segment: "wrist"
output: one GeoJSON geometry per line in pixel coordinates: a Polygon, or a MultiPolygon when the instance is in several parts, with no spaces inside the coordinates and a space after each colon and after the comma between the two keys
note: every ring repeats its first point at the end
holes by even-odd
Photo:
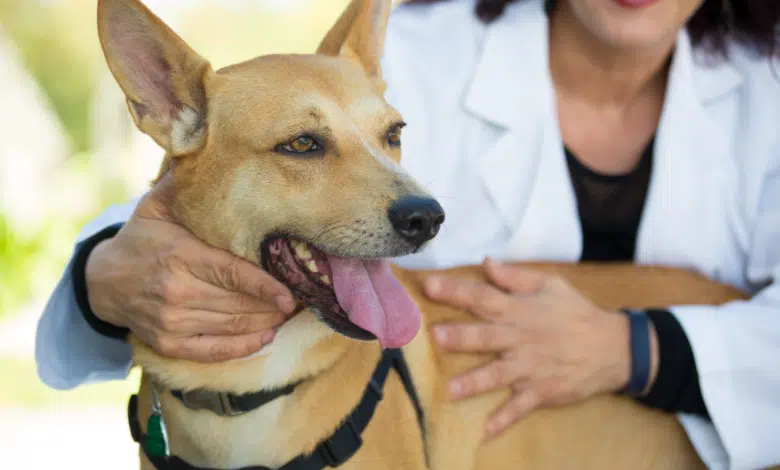
{"type": "Polygon", "coordinates": [[[109,304],[103,301],[100,294],[106,292],[101,286],[101,280],[102,282],[111,271],[106,269],[106,261],[111,259],[111,250],[113,238],[109,238],[100,241],[95,245],[87,256],[84,271],[87,307],[97,319],[110,325],[119,328],[125,328],[127,327],[115,313],[115,309],[109,304]]]}
{"type": "Polygon", "coordinates": [[[123,224],[116,224],[105,228],[77,245],[71,267],[71,275],[74,295],[76,303],[83,318],[92,329],[98,333],[109,338],[124,339],[130,331],[121,325],[114,324],[117,320],[109,317],[114,310],[100,304],[99,294],[106,291],[101,285],[101,280],[112,273],[107,272],[101,260],[111,259],[106,256],[106,250],[111,245],[103,243],[112,238],[121,228],[123,224]],[[101,312],[99,317],[93,309],[93,305],[101,312]],[[94,252],[99,246],[101,251],[94,252]]]}
{"type": "Polygon", "coordinates": [[[650,348],[651,354],[651,367],[647,385],[641,394],[641,396],[646,396],[654,385],[658,374],[660,359],[658,334],[653,322],[649,321],[650,348]]]}
{"type": "Polygon", "coordinates": [[[630,322],[626,314],[616,311],[607,311],[605,318],[606,325],[603,329],[604,337],[604,341],[613,346],[608,349],[609,366],[605,370],[605,376],[604,381],[607,392],[617,392],[625,388],[631,377],[632,360],[631,359],[631,343],[630,322]]]}
{"type": "Polygon", "coordinates": [[[658,373],[659,365],[659,348],[657,332],[646,311],[625,309],[620,311],[619,316],[623,317],[624,328],[621,337],[625,339],[623,350],[625,354],[619,356],[628,359],[620,361],[623,373],[629,372],[620,377],[622,385],[615,390],[621,393],[637,397],[646,395],[652,388],[658,373]]]}

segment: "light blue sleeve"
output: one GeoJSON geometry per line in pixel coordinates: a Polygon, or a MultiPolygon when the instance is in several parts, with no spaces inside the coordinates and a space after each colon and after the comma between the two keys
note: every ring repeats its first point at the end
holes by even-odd
{"type": "MultiPolygon", "coordinates": [[[[69,389],[85,384],[127,378],[131,366],[131,348],[123,341],[105,337],[94,331],[85,321],[78,307],[73,290],[73,283],[70,273],[72,258],[64,271],[63,275],[50,297],[37,326],[35,352],[38,377],[49,387],[62,390],[69,389]]],[[[82,228],[76,243],[78,243],[110,225],[126,221],[131,215],[138,202],[137,198],[125,204],[110,207],[82,228]]]]}

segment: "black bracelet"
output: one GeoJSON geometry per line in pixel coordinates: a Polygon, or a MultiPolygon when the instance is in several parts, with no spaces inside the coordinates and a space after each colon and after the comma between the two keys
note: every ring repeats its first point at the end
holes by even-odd
{"type": "Polygon", "coordinates": [[[76,302],[83,317],[93,330],[106,337],[117,339],[125,339],[129,333],[129,329],[119,327],[103,321],[95,315],[89,303],[88,296],[85,271],[88,258],[92,251],[99,243],[116,235],[124,223],[119,223],[107,227],[83,241],[76,246],[74,258],[71,267],[71,275],[73,282],[73,288],[76,302]]]}
{"type": "Polygon", "coordinates": [[[694,414],[709,419],[709,414],[704,402],[697,369],[692,349],[686,334],[680,323],[670,311],[663,309],[647,309],[647,315],[657,334],[659,350],[659,361],[658,372],[654,384],[645,397],[636,397],[637,401],[650,407],[669,412],[678,412],[694,414]]]}
{"type": "Polygon", "coordinates": [[[650,379],[651,369],[651,355],[650,324],[649,319],[646,313],[642,311],[630,310],[622,310],[629,316],[630,326],[631,360],[631,371],[630,378],[628,383],[621,393],[634,396],[639,395],[644,392],[650,379]]]}

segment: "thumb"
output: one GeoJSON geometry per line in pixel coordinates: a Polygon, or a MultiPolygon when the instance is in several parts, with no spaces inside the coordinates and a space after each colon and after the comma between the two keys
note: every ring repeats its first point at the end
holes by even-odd
{"type": "Polygon", "coordinates": [[[483,263],[483,267],[490,282],[510,293],[523,294],[532,294],[538,292],[543,286],[548,276],[540,271],[513,266],[509,266],[494,260],[488,256],[483,263]]]}
{"type": "Polygon", "coordinates": [[[295,307],[295,303],[292,293],[287,287],[264,270],[248,261],[228,252],[211,247],[203,246],[200,255],[192,264],[191,269],[193,274],[204,281],[228,291],[246,294],[275,305],[281,312],[290,313],[295,307]]]}

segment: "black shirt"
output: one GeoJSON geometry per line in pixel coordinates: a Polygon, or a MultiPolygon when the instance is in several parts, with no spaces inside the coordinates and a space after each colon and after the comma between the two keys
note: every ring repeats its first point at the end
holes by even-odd
{"type": "Polygon", "coordinates": [[[576,195],[583,239],[582,261],[632,261],[634,257],[638,229],[650,180],[652,165],[653,143],[647,146],[636,167],[626,174],[610,175],[597,172],[580,162],[569,149],[565,149],[568,166],[574,191],[576,195]]]}
{"type": "MultiPolygon", "coordinates": [[[[635,252],[637,233],[651,176],[653,152],[652,141],[643,154],[639,163],[631,172],[616,176],[602,174],[594,171],[581,163],[572,152],[566,149],[566,157],[573,186],[576,194],[583,237],[582,261],[633,261],[635,252]]],[[[647,396],[637,399],[649,406],[672,412],[688,412],[707,417],[707,411],[703,401],[692,351],[688,340],[681,326],[670,312],[663,310],[649,310],[648,314],[657,332],[659,342],[661,362],[655,384],[647,396]]],[[[81,311],[90,326],[102,335],[123,340],[128,333],[127,329],[114,326],[99,320],[90,309],[85,282],[85,268],[87,257],[99,241],[114,236],[123,224],[118,224],[107,228],[78,244],[72,269],[74,293],[81,311]]]]}
{"type": "MultiPolygon", "coordinates": [[[[564,149],[573,188],[576,196],[583,240],[581,261],[634,261],[637,235],[649,187],[652,170],[654,143],[654,138],[643,152],[639,162],[630,172],[618,175],[610,175],[597,172],[583,164],[568,148],[564,149]]],[[[649,406],[672,412],[686,412],[708,417],[701,391],[691,346],[683,329],[672,313],[665,310],[651,310],[647,312],[657,332],[661,359],[656,380],[648,395],[637,400],[649,406]]]]}

